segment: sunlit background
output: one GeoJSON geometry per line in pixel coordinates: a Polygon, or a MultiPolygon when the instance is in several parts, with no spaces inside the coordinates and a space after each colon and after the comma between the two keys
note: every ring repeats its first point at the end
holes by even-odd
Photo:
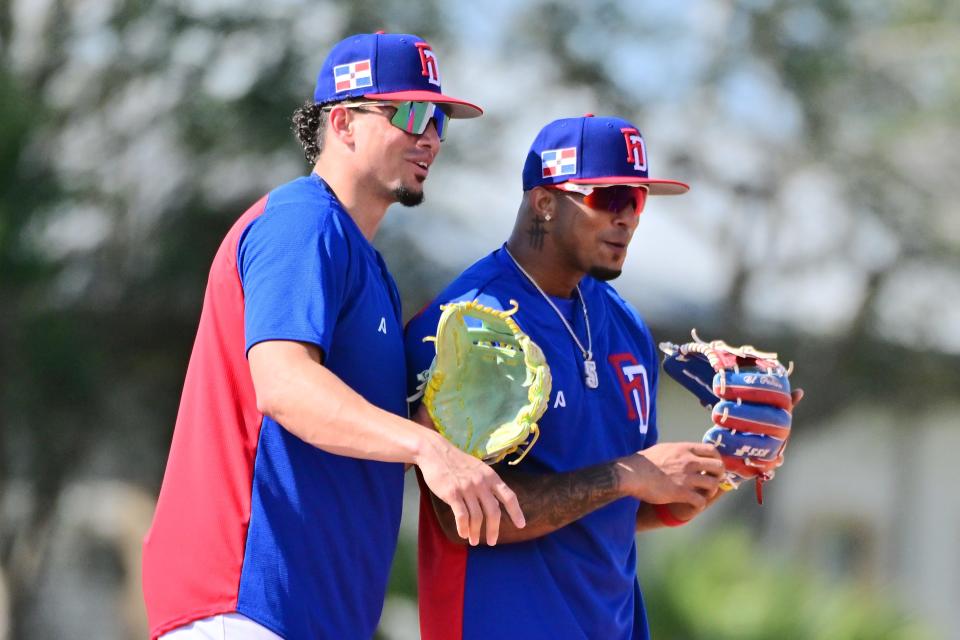
{"type": "MultiPolygon", "coordinates": [[[[795,381],[806,390],[785,464],[758,507],[749,487],[725,498],[693,525],[638,537],[639,571],[655,639],[776,639],[960,638],[960,420],[960,85],[960,4],[946,0],[559,1],[405,2],[289,0],[0,0],[0,630],[0,640],[145,638],[138,555],[160,482],[210,261],[226,229],[260,194],[308,170],[289,127],[289,115],[311,94],[316,73],[332,43],[351,33],[381,29],[421,34],[438,52],[444,89],[486,108],[480,120],[456,121],[427,185],[427,203],[415,209],[391,208],[376,241],[401,286],[407,318],[465,266],[498,246],[509,234],[521,192],[519,172],[537,129],[554,118],[592,113],[627,117],[645,133],[653,175],[691,183],[689,195],[652,200],[643,216],[618,288],[646,317],[659,340],[684,340],[689,331],[770,348],[796,363],[795,381]]],[[[390,594],[378,634],[385,639],[416,638],[415,487],[410,486],[390,594]]],[[[660,430],[666,440],[698,439],[708,420],[692,399],[667,379],[660,390],[660,430]]]]}

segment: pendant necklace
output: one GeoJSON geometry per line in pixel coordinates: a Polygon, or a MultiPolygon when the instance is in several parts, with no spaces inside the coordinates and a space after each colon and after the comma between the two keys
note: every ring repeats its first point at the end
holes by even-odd
{"type": "Polygon", "coordinates": [[[531,276],[525,270],[504,245],[504,250],[518,269],[536,289],[560,318],[564,326],[583,355],[584,361],[584,380],[587,387],[591,389],[598,388],[599,382],[596,364],[593,359],[592,348],[592,339],[587,308],[578,284],[576,290],[583,310],[587,336],[587,348],[582,344],[562,312],[531,276]]]}

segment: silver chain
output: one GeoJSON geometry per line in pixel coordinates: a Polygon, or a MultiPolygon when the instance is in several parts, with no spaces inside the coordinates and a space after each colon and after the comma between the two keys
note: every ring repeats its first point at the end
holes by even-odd
{"type": "Polygon", "coordinates": [[[592,338],[587,308],[579,287],[579,284],[575,286],[583,310],[588,340],[588,344],[585,349],[583,345],[568,322],[564,315],[550,298],[524,268],[520,264],[504,245],[504,250],[519,270],[524,275],[543,297],[556,313],[563,323],[566,329],[582,353],[585,360],[589,361],[592,360],[592,338]]]}

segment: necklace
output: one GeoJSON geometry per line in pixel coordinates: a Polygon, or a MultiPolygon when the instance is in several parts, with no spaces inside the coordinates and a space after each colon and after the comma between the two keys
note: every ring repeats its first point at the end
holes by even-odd
{"type": "Polygon", "coordinates": [[[524,268],[520,264],[504,245],[504,250],[518,269],[537,290],[550,306],[561,320],[564,326],[583,355],[584,361],[584,380],[587,387],[593,389],[598,388],[599,382],[596,365],[593,360],[592,347],[592,338],[587,307],[578,284],[575,288],[583,310],[587,334],[587,344],[586,349],[563,314],[556,305],[524,268]]]}

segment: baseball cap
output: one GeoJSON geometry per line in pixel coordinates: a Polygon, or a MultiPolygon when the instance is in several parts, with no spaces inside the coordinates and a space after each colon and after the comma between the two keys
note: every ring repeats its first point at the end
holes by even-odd
{"type": "Polygon", "coordinates": [[[527,191],[537,186],[552,185],[568,182],[586,185],[613,185],[646,186],[650,195],[676,195],[689,191],[688,185],[678,181],[649,177],[647,152],[644,140],[637,127],[624,119],[613,117],[598,117],[588,114],[582,117],[555,120],[544,127],[536,137],[527,156],[523,172],[523,190],[527,191]]]}
{"type": "Polygon", "coordinates": [[[444,95],[441,90],[438,57],[427,42],[418,36],[407,34],[388,34],[379,32],[372,34],[359,34],[348,37],[335,45],[327,57],[318,76],[314,97],[314,102],[327,104],[355,98],[365,98],[388,101],[422,101],[444,105],[452,118],[470,118],[479,116],[483,113],[481,108],[464,100],[444,95]]]}

